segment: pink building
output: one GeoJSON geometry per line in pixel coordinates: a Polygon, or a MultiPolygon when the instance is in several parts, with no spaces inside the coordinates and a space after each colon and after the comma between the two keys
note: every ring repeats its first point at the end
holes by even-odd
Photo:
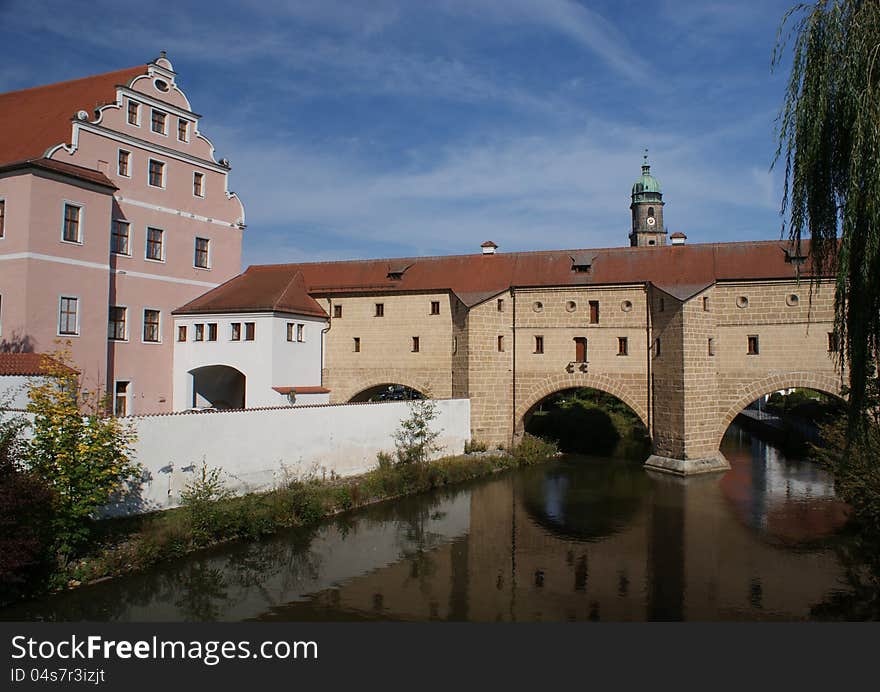
{"type": "Polygon", "coordinates": [[[164,53],[151,63],[119,71],[0,95],[0,351],[51,352],[57,339],[70,340],[75,363],[87,388],[105,387],[112,393],[117,413],[146,413],[172,410],[173,323],[171,311],[239,273],[244,216],[243,204],[228,188],[229,162],[215,160],[213,145],[200,133],[199,118],[176,82],[176,74],[164,53]]]}

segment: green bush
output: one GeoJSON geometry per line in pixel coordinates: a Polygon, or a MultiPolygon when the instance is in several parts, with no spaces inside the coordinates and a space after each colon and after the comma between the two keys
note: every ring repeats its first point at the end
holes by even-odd
{"type": "Polygon", "coordinates": [[[558,453],[558,449],[555,443],[526,433],[518,444],[514,447],[512,455],[517,466],[529,466],[547,461],[558,453]]]}
{"type": "Polygon", "coordinates": [[[224,535],[231,525],[231,518],[228,505],[225,501],[233,495],[226,486],[220,468],[210,468],[203,462],[198,475],[184,487],[181,493],[181,503],[191,528],[193,540],[198,544],[208,543],[224,535]]]}

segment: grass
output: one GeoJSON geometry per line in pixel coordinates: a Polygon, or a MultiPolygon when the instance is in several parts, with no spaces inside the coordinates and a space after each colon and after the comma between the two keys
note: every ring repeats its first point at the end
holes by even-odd
{"type": "Polygon", "coordinates": [[[57,572],[51,582],[52,588],[59,589],[138,571],[219,543],[238,539],[254,540],[288,528],[309,526],[335,514],[378,502],[456,484],[506,470],[544,462],[557,454],[555,445],[528,435],[510,454],[502,451],[492,455],[447,457],[428,464],[393,464],[381,459],[377,468],[363,475],[340,480],[324,481],[318,479],[294,480],[270,491],[233,497],[221,490],[213,498],[212,491],[202,492],[183,507],[151,514],[104,521],[94,549],[57,572]]]}

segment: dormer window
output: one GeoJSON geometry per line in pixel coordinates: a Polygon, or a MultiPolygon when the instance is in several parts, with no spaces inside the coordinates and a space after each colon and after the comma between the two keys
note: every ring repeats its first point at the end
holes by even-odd
{"type": "Polygon", "coordinates": [[[594,259],[593,255],[588,255],[585,253],[577,253],[570,256],[572,263],[571,271],[575,273],[591,273],[592,263],[594,259]]]}
{"type": "Polygon", "coordinates": [[[389,264],[387,275],[388,280],[401,280],[404,274],[412,264],[396,263],[393,262],[389,264]]]}
{"type": "Polygon", "coordinates": [[[799,266],[804,264],[808,256],[801,254],[799,247],[793,249],[784,249],[785,255],[785,262],[799,266]]]}

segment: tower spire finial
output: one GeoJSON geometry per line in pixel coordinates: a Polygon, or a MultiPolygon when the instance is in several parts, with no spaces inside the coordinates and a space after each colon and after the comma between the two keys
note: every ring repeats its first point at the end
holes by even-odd
{"type": "Polygon", "coordinates": [[[644,149],[642,169],[644,175],[650,173],[650,165],[648,162],[648,150],[647,148],[644,149]]]}

